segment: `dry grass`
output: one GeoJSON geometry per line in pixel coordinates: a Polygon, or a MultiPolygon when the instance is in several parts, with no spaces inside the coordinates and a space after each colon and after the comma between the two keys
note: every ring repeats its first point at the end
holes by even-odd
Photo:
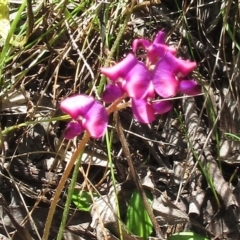
{"type": "MultiPolygon", "coordinates": [[[[239,136],[239,36],[239,3],[235,1],[176,0],[172,1],[89,1],[73,2],[67,0],[59,2],[36,1],[24,9],[14,33],[28,38],[24,47],[15,47],[10,44],[1,48],[2,55],[0,67],[1,77],[1,173],[0,184],[2,196],[1,205],[2,216],[0,232],[8,239],[41,239],[44,229],[50,203],[66,165],[82,138],[69,142],[63,140],[62,132],[66,123],[59,110],[59,102],[64,98],[74,93],[88,93],[99,99],[106,80],[99,72],[99,68],[120,59],[131,50],[131,42],[135,37],[152,39],[158,30],[164,29],[168,35],[167,42],[177,47],[182,58],[195,60],[199,65],[193,76],[203,87],[204,95],[194,98],[182,98],[175,100],[174,110],[158,119],[150,126],[143,126],[133,121],[128,110],[121,111],[120,117],[136,170],[140,177],[153,183],[144,183],[143,187],[150,188],[159,205],[152,208],[165,238],[176,232],[189,230],[204,234],[213,239],[239,239],[239,188],[238,177],[240,144],[235,136],[239,136]]],[[[113,135],[111,146],[112,167],[106,162],[109,157],[105,140],[90,141],[85,150],[86,161],[82,163],[77,180],[77,187],[90,193],[97,193],[107,199],[108,204],[93,199],[96,211],[90,214],[79,211],[72,204],[63,239],[114,239],[111,234],[124,239],[137,239],[122,228],[119,235],[118,227],[122,225],[117,221],[107,222],[106,216],[113,216],[107,209],[115,207],[112,201],[118,195],[121,219],[124,220],[127,204],[135,185],[131,180],[127,180],[129,169],[121,149],[121,144],[115,130],[115,122],[110,120],[109,136],[113,135]],[[98,224],[91,218],[96,216],[100,219],[98,224]],[[116,185],[115,194],[111,186],[116,185]],[[116,179],[114,185],[113,175],[116,179]]],[[[55,239],[58,233],[69,184],[68,180],[61,194],[51,227],[49,239],[55,239]]],[[[11,18],[14,19],[21,2],[10,1],[11,18]]],[[[153,232],[152,239],[157,236],[153,232]]]]}

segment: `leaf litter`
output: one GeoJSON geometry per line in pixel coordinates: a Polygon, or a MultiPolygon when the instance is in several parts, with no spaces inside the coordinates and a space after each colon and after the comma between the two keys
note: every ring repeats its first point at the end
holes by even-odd
{"type": "MultiPolygon", "coordinates": [[[[143,188],[150,190],[154,198],[151,207],[165,238],[182,231],[193,231],[213,239],[240,239],[239,226],[239,141],[226,136],[226,133],[239,135],[239,50],[237,46],[239,28],[238,21],[237,1],[231,1],[228,5],[223,1],[163,1],[151,1],[137,2],[126,30],[120,42],[118,55],[113,58],[120,58],[130,50],[129,42],[137,36],[152,39],[158,30],[163,29],[168,33],[168,42],[178,47],[181,57],[196,60],[199,68],[192,75],[203,85],[204,95],[196,98],[183,98],[176,101],[174,110],[158,118],[153,124],[145,126],[133,121],[127,110],[120,112],[120,118],[132,157],[135,170],[141,180],[143,188]]],[[[51,2],[48,6],[33,3],[33,8],[40,7],[33,18],[40,19],[28,41],[28,48],[16,48],[12,50],[14,58],[9,60],[3,72],[3,79],[10,84],[10,89],[5,89],[1,103],[1,130],[28,121],[38,121],[45,118],[60,116],[59,105],[60,100],[74,92],[93,92],[97,97],[96,88],[102,61],[117,35],[119,24],[126,16],[127,2],[121,13],[118,3],[97,2],[89,3],[85,0],[73,18],[74,22],[65,22],[57,15],[63,11],[51,2]],[[94,11],[98,11],[99,22],[105,31],[100,32],[93,21],[94,11]],[[39,16],[39,11],[45,14],[46,18],[39,16]],[[109,34],[105,42],[102,34],[109,34]],[[46,32],[45,36],[41,38],[42,32],[46,32]],[[108,18],[108,22],[100,23],[108,18]]],[[[2,197],[7,203],[1,206],[0,234],[7,239],[18,239],[23,230],[25,239],[41,239],[44,226],[51,199],[69,158],[73,153],[80,139],[69,142],[62,139],[62,134],[66,121],[52,121],[54,122],[15,128],[1,138],[2,149],[0,181],[2,197]]],[[[140,239],[127,231],[123,222],[131,194],[136,187],[130,175],[126,157],[122,154],[121,145],[117,133],[113,131],[112,157],[117,183],[115,192],[111,181],[110,166],[107,160],[106,147],[104,141],[96,140],[89,143],[83,156],[84,160],[76,185],[81,189],[98,193],[101,197],[93,200],[92,211],[84,213],[72,205],[63,239],[122,239],[140,239]],[[120,219],[117,213],[116,196],[120,207],[120,219]]],[[[51,232],[50,239],[54,239],[57,234],[69,184],[69,179],[59,201],[51,232]]],[[[80,5],[73,3],[75,8],[67,6],[67,11],[71,12],[80,5]]],[[[154,231],[149,239],[157,239],[154,231]]],[[[10,5],[10,16],[12,11],[16,5],[10,5]]],[[[112,129],[116,128],[113,122],[112,129]]]]}

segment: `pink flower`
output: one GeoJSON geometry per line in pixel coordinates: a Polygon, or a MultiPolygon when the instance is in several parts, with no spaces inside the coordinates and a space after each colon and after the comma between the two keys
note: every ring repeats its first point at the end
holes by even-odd
{"type": "Polygon", "coordinates": [[[165,44],[165,34],[163,31],[159,31],[156,36],[153,42],[143,39],[135,39],[132,44],[133,52],[136,52],[139,45],[142,46],[147,53],[147,62],[154,66],[152,68],[152,79],[154,88],[158,95],[164,98],[173,97],[179,92],[190,95],[195,95],[200,93],[201,89],[193,79],[188,84],[185,82],[189,80],[182,80],[181,79],[186,76],[193,71],[196,67],[196,63],[179,59],[175,55],[177,50],[165,44]],[[184,81],[184,83],[180,82],[184,81]],[[184,85],[184,87],[181,86],[184,85]]]}
{"type": "Polygon", "coordinates": [[[175,56],[177,50],[165,44],[165,36],[164,32],[160,31],[152,42],[144,39],[135,39],[132,44],[133,52],[136,52],[138,47],[143,47],[146,52],[146,63],[139,61],[131,52],[122,60],[113,66],[101,68],[101,73],[108,77],[112,82],[111,84],[107,85],[102,97],[103,101],[112,102],[120,97],[126,92],[132,103],[132,109],[134,117],[140,122],[145,123],[151,123],[155,118],[155,114],[162,114],[170,110],[173,107],[171,101],[161,101],[158,103],[154,103],[153,100],[156,92],[161,98],[168,98],[176,96],[180,92],[189,95],[198,95],[201,91],[201,87],[193,80],[182,80],[196,68],[196,64],[197,63],[180,59],[175,56]]]}
{"type": "Polygon", "coordinates": [[[68,124],[65,131],[65,139],[71,139],[76,136],[80,134],[85,130],[87,130],[91,136],[95,138],[99,138],[103,136],[107,128],[108,116],[106,109],[102,105],[102,104],[94,100],[94,98],[83,94],[78,94],[67,98],[60,103],[60,109],[64,112],[68,114],[72,117],[73,121],[68,124]]]}
{"type": "MultiPolygon", "coordinates": [[[[145,64],[137,60],[134,55],[130,53],[123,60],[119,62],[115,65],[110,67],[104,67],[100,69],[101,73],[108,77],[116,87],[112,87],[112,91],[111,94],[116,95],[115,100],[117,99],[121,91],[126,92],[128,96],[132,98],[141,99],[154,94],[152,90],[151,81],[151,74],[149,74],[149,71],[145,64]]],[[[108,98],[113,99],[112,97],[106,96],[106,92],[104,98],[108,98]]]]}
{"type": "Polygon", "coordinates": [[[178,58],[170,52],[166,52],[164,56],[158,60],[154,68],[149,70],[144,64],[136,59],[132,54],[128,54],[127,57],[112,67],[101,68],[101,72],[109,78],[112,82],[112,84],[107,85],[106,89],[103,94],[103,101],[112,102],[122,96],[126,92],[130,98],[138,99],[153,98],[155,90],[159,96],[165,98],[174,97],[179,92],[190,95],[195,95],[201,92],[200,86],[193,80],[183,80],[181,79],[193,71],[196,66],[195,62],[186,61],[178,58]]]}
{"type": "Polygon", "coordinates": [[[176,49],[170,46],[166,45],[165,40],[165,34],[163,31],[159,31],[153,41],[154,42],[151,42],[145,39],[135,39],[133,42],[132,47],[134,54],[139,46],[139,45],[144,48],[144,49],[147,53],[148,60],[151,64],[155,64],[159,59],[159,58],[163,57],[166,52],[169,52],[173,54],[174,56],[176,53],[176,49]]]}
{"type": "MultiPolygon", "coordinates": [[[[175,96],[179,92],[185,93],[183,88],[179,87],[180,81],[181,83],[181,78],[182,78],[186,76],[193,71],[196,66],[196,63],[179,59],[175,56],[170,53],[171,52],[166,52],[166,54],[157,62],[153,71],[152,81],[153,81],[154,88],[158,95],[164,98],[167,98],[175,96]]],[[[191,92],[191,84],[189,84],[187,94],[194,95],[197,91],[191,92]]],[[[196,87],[194,83],[194,85],[194,90],[196,87]]],[[[187,81],[189,80],[185,80],[183,81],[187,81]]]]}

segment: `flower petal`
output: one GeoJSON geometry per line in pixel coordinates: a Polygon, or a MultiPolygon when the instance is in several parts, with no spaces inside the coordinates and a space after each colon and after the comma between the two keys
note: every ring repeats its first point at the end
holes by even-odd
{"type": "Polygon", "coordinates": [[[140,99],[145,98],[149,93],[150,95],[149,91],[151,91],[150,85],[151,83],[151,74],[147,68],[142,62],[137,62],[132,69],[130,69],[125,78],[125,82],[123,84],[123,89],[127,92],[128,96],[133,98],[140,99]]]}
{"type": "Polygon", "coordinates": [[[76,136],[81,134],[84,130],[84,128],[77,122],[69,122],[66,127],[64,134],[65,139],[69,140],[75,137],[76,136]]]}
{"type": "Polygon", "coordinates": [[[179,77],[181,78],[186,76],[187,75],[195,69],[197,65],[196,62],[186,61],[178,58],[169,52],[165,52],[167,53],[163,56],[164,61],[168,62],[168,63],[171,67],[173,72],[179,77]]]}
{"type": "Polygon", "coordinates": [[[136,52],[138,47],[139,47],[140,44],[144,49],[145,50],[152,44],[151,42],[145,39],[135,39],[132,44],[132,49],[134,53],[136,52]]]}
{"type": "Polygon", "coordinates": [[[151,98],[150,99],[154,98],[155,94],[155,90],[152,80],[149,85],[149,87],[147,91],[147,94],[145,98],[149,98],[147,99],[151,98]]]}
{"type": "Polygon", "coordinates": [[[64,112],[70,115],[74,120],[78,120],[80,116],[84,116],[87,111],[92,107],[95,101],[94,98],[83,94],[79,94],[77,95],[71,96],[67,98],[60,103],[60,109],[64,112]]]}
{"type": "Polygon", "coordinates": [[[127,73],[137,64],[138,64],[138,61],[133,54],[129,53],[124,59],[113,66],[109,67],[103,67],[100,69],[101,73],[108,77],[110,80],[115,81],[119,78],[123,78],[124,79],[127,73]]]}
{"type": "Polygon", "coordinates": [[[161,31],[159,31],[155,37],[153,42],[151,46],[148,49],[148,57],[151,63],[154,64],[162,57],[163,57],[166,52],[167,51],[168,51],[172,54],[175,55],[177,51],[174,47],[168,46],[165,42],[165,32],[161,31]]]}
{"type": "Polygon", "coordinates": [[[153,77],[152,79],[155,90],[158,94],[160,96],[164,98],[166,98],[174,96],[177,94],[178,86],[178,81],[175,76],[172,70],[172,66],[166,61],[165,57],[158,61],[153,72],[153,77]]]}
{"type": "Polygon", "coordinates": [[[176,54],[176,49],[165,44],[155,44],[153,43],[148,49],[148,57],[149,61],[153,64],[156,64],[157,61],[165,55],[168,50],[172,55],[176,54]]]}
{"type": "Polygon", "coordinates": [[[152,106],[154,110],[155,115],[156,114],[163,114],[170,111],[171,110],[173,106],[172,101],[162,101],[158,102],[152,103],[152,106]]]}
{"type": "Polygon", "coordinates": [[[104,102],[111,103],[113,102],[122,96],[124,93],[123,91],[119,86],[111,84],[108,84],[105,89],[102,95],[102,99],[104,102]]]}
{"type": "Polygon", "coordinates": [[[159,49],[161,49],[161,52],[164,48],[167,52],[168,51],[174,55],[176,54],[177,50],[173,47],[167,45],[165,41],[165,36],[166,36],[165,32],[161,31],[159,31],[155,37],[152,45],[154,45],[158,46],[159,49]]]}
{"type": "Polygon", "coordinates": [[[201,86],[194,80],[180,80],[179,82],[178,91],[188,95],[192,95],[191,96],[200,94],[201,92],[201,86]]]}
{"type": "Polygon", "coordinates": [[[146,99],[136,100],[137,99],[132,99],[132,110],[134,117],[138,122],[142,123],[146,123],[146,124],[150,123],[155,120],[155,117],[153,107],[148,102],[146,99]]]}
{"type": "Polygon", "coordinates": [[[91,108],[89,110],[84,117],[85,117],[85,121],[83,121],[83,127],[88,131],[91,136],[95,138],[99,138],[102,137],[105,132],[107,128],[108,119],[108,115],[106,110],[104,106],[100,103],[95,101],[91,108]]]}
{"type": "Polygon", "coordinates": [[[157,43],[164,44],[165,44],[165,36],[166,36],[165,32],[161,31],[159,31],[156,35],[153,41],[154,44],[159,44],[157,43]]]}
{"type": "Polygon", "coordinates": [[[140,44],[145,50],[146,50],[148,54],[148,58],[151,63],[154,64],[168,51],[174,55],[175,53],[176,55],[176,49],[172,47],[165,44],[165,34],[163,31],[159,31],[156,36],[153,42],[153,43],[145,39],[135,39],[133,42],[132,46],[133,52],[136,52],[140,44]]]}

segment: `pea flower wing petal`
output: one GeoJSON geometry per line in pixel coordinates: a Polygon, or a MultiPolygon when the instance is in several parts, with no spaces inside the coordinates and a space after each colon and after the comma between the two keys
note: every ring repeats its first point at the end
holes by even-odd
{"type": "Polygon", "coordinates": [[[180,59],[175,56],[169,52],[165,52],[167,53],[163,56],[164,61],[165,61],[171,66],[172,70],[177,77],[182,78],[186,76],[193,71],[196,67],[196,62],[193,62],[180,59]]]}
{"type": "Polygon", "coordinates": [[[168,64],[168,63],[165,58],[162,58],[162,59],[158,61],[153,72],[153,77],[152,79],[155,90],[160,97],[166,98],[174,96],[177,94],[178,86],[178,81],[175,76],[173,72],[172,66],[168,64]]]}
{"type": "Polygon", "coordinates": [[[68,140],[69,140],[75,137],[80,134],[84,131],[84,129],[81,124],[80,124],[77,122],[69,122],[66,127],[64,134],[64,137],[68,140]]]}
{"type": "Polygon", "coordinates": [[[123,84],[123,89],[127,92],[128,96],[132,98],[141,99],[148,95],[150,90],[151,80],[151,74],[147,68],[143,63],[139,62],[137,62],[132,69],[129,70],[125,78],[125,80],[123,84]]]}
{"type": "Polygon", "coordinates": [[[149,60],[152,64],[156,64],[159,59],[163,57],[168,52],[172,54],[174,54],[176,53],[176,49],[165,44],[152,44],[148,49],[148,58],[149,60]]]}
{"type": "Polygon", "coordinates": [[[178,89],[180,93],[181,92],[187,95],[191,95],[192,96],[197,95],[201,93],[201,86],[194,80],[181,80],[179,81],[179,85],[178,89]]]}
{"type": "Polygon", "coordinates": [[[173,106],[172,101],[162,101],[158,102],[152,103],[152,106],[154,110],[155,115],[156,114],[163,114],[170,111],[171,110],[173,106]]]}
{"type": "Polygon", "coordinates": [[[153,43],[158,43],[165,44],[165,39],[166,35],[165,32],[161,31],[159,31],[156,35],[153,41],[153,43]]]}
{"type": "Polygon", "coordinates": [[[125,58],[116,64],[110,67],[103,67],[100,69],[101,73],[108,77],[108,78],[114,82],[118,80],[120,78],[124,79],[128,72],[137,64],[138,64],[138,61],[132,53],[129,53],[125,58]]]}
{"type": "Polygon", "coordinates": [[[132,110],[134,117],[138,122],[147,124],[150,123],[155,120],[154,110],[153,109],[151,105],[146,99],[142,99],[138,100],[136,99],[132,99],[132,110]]]}
{"type": "Polygon", "coordinates": [[[99,138],[103,136],[107,128],[108,116],[107,112],[104,106],[100,103],[95,101],[91,108],[89,110],[84,116],[85,119],[84,120],[82,123],[83,127],[89,132],[91,136],[95,138],[99,138]]]}
{"type": "Polygon", "coordinates": [[[119,86],[111,84],[108,84],[105,89],[102,95],[102,99],[104,102],[111,103],[118,99],[119,98],[124,94],[124,91],[119,86]]]}

